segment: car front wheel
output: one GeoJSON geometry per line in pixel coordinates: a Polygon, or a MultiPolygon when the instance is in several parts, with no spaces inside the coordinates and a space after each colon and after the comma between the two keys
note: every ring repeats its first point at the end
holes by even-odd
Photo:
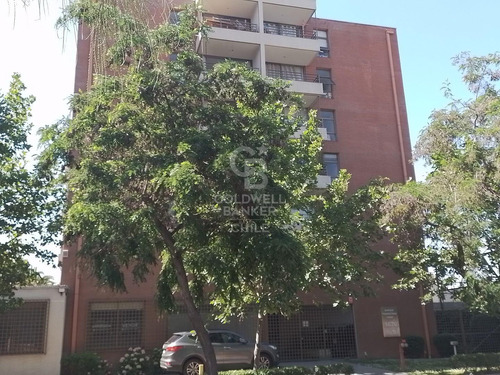
{"type": "Polygon", "coordinates": [[[259,366],[257,366],[261,369],[267,369],[271,367],[272,367],[272,361],[271,357],[267,354],[265,353],[261,353],[260,355],[259,366]]]}
{"type": "Polygon", "coordinates": [[[188,359],[184,365],[183,370],[183,375],[199,375],[200,369],[200,364],[202,364],[201,360],[194,358],[190,358],[192,359],[188,359]]]}

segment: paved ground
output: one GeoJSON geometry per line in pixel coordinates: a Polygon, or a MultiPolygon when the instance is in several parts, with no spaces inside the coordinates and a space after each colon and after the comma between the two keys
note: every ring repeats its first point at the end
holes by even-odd
{"type": "MultiPolygon", "coordinates": [[[[376,368],[354,363],[349,363],[354,367],[355,374],[360,375],[362,374],[367,375],[408,375],[403,372],[394,372],[386,370],[380,368],[376,368]]],[[[317,365],[327,365],[342,361],[324,360],[321,361],[315,361],[293,362],[284,362],[280,363],[280,366],[287,366],[313,367],[317,365]]]]}

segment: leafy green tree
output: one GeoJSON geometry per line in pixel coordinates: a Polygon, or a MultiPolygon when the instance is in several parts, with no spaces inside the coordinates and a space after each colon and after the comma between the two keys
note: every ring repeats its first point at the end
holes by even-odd
{"type": "MultiPolygon", "coordinates": [[[[225,62],[207,70],[193,43],[198,34],[206,35],[206,27],[197,20],[196,9],[186,8],[176,26],[165,21],[152,26],[142,8],[131,9],[106,2],[83,0],[69,6],[60,22],[83,21],[97,32],[106,52],[105,60],[99,62],[104,74],[94,76],[93,88],[72,98],[73,120],[45,128],[42,140],[46,147],[41,159],[41,169],[68,186],[71,198],[64,219],[64,229],[67,239],[84,238],[79,254],[91,273],[102,283],[120,290],[125,290],[123,272],[127,267],[138,282],[144,281],[152,267],[160,261],[163,268],[158,278],[158,303],[166,310],[175,308],[174,293],[179,293],[204,350],[209,374],[216,374],[215,357],[198,308],[209,300],[223,317],[241,313],[250,305],[257,306],[260,325],[265,314],[274,312],[289,313],[296,305],[298,291],[307,289],[311,282],[310,269],[324,260],[336,262],[351,244],[360,250],[354,257],[343,257],[343,270],[335,279],[354,273],[365,252],[365,241],[377,237],[371,224],[363,225],[361,221],[376,218],[375,202],[368,199],[371,193],[376,201],[382,190],[372,187],[347,199],[348,176],[343,174],[326,196],[313,194],[319,169],[318,154],[322,146],[314,115],[306,121],[297,113],[299,101],[281,81],[268,79],[240,64],[225,62]],[[301,219],[296,209],[312,212],[316,219],[301,219]],[[337,232],[328,225],[337,223],[339,213],[346,220],[337,232]],[[300,126],[306,128],[301,138],[292,137],[300,126]],[[307,241],[318,241],[327,247],[307,246],[307,241]],[[315,227],[325,231],[323,237],[314,234],[315,227]],[[336,257],[329,253],[336,245],[340,245],[336,257]],[[311,227],[309,231],[296,229],[298,224],[311,227]],[[326,239],[332,233],[337,242],[326,239]]],[[[335,275],[335,263],[330,263],[328,270],[314,271],[314,285],[333,287],[317,279],[335,275]]],[[[260,331],[258,327],[255,358],[258,354],[260,331]]]]}
{"type": "MultiPolygon", "coordinates": [[[[42,139],[46,147],[41,159],[41,169],[59,176],[58,183],[67,184],[72,198],[64,218],[67,239],[84,237],[79,254],[89,266],[88,271],[102,282],[117,289],[125,289],[123,270],[129,268],[138,282],[145,280],[152,266],[161,260],[162,270],[158,279],[158,300],[161,307],[171,309],[175,307],[174,293],[179,292],[204,350],[208,374],[217,374],[215,356],[198,309],[205,300],[204,286],[227,286],[228,273],[238,274],[245,259],[263,267],[261,273],[267,277],[300,245],[292,226],[294,215],[291,210],[297,198],[314,187],[319,166],[317,154],[322,146],[314,119],[309,120],[305,136],[299,139],[291,137],[304,122],[295,109],[298,98],[288,92],[284,82],[268,79],[242,65],[228,62],[206,70],[193,42],[199,33],[206,33],[205,25],[198,23],[194,8],[183,11],[180,24],[162,23],[153,28],[134,14],[105,3],[94,1],[78,1],[69,6],[62,21],[79,20],[113,35],[107,57],[110,71],[120,71],[120,75],[97,75],[90,91],[73,96],[72,105],[75,115],[71,121],[46,128],[42,139]],[[268,197],[279,197],[280,202],[267,202],[268,197]],[[168,61],[164,56],[176,54],[176,59],[168,61]],[[281,246],[275,249],[271,245],[279,242],[281,246]],[[60,168],[67,163],[71,168],[60,168]]],[[[232,289],[239,288],[237,279],[232,289]]]]}
{"type": "Polygon", "coordinates": [[[17,305],[19,300],[14,297],[14,291],[17,287],[31,284],[40,277],[37,271],[29,264],[27,257],[33,255],[50,264],[53,255],[42,247],[53,238],[47,232],[45,219],[53,206],[50,200],[50,196],[43,190],[44,180],[27,167],[27,154],[30,147],[27,141],[27,136],[31,128],[29,121],[31,104],[35,101],[33,97],[24,95],[25,87],[21,81],[19,75],[15,74],[12,79],[9,91],[4,95],[0,95],[0,312],[17,305]]]}
{"type": "Polygon", "coordinates": [[[482,57],[476,57],[463,53],[454,59],[472,96],[468,99],[456,99],[449,88],[444,92],[451,102],[447,107],[433,112],[428,126],[421,134],[416,147],[416,157],[424,159],[432,171],[424,183],[413,182],[395,189],[386,206],[386,219],[401,250],[398,259],[400,268],[405,274],[400,283],[400,287],[410,287],[421,281],[430,286],[430,291],[439,293],[450,292],[457,298],[467,303],[471,308],[491,313],[500,313],[500,251],[500,218],[499,214],[500,198],[500,101],[498,85],[500,78],[500,54],[492,54],[482,57]]]}

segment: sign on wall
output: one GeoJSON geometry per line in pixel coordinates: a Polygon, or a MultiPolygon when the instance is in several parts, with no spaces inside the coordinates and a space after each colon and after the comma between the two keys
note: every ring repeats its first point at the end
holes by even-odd
{"type": "Polygon", "coordinates": [[[401,336],[400,332],[400,328],[398,314],[396,307],[381,307],[381,311],[383,334],[384,337],[399,337],[401,336]]]}

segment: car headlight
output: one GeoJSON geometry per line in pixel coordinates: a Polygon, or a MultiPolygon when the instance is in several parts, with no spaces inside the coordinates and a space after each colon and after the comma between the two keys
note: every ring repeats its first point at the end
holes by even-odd
{"type": "Polygon", "coordinates": [[[277,347],[273,345],[269,345],[270,348],[274,350],[277,350],[277,347]]]}

